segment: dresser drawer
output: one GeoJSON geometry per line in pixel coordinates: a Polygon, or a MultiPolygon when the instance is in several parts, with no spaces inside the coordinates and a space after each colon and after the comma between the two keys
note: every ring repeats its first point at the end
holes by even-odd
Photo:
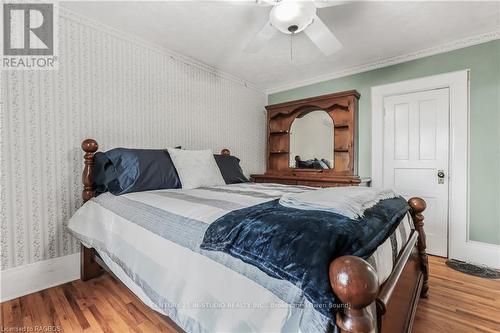
{"type": "Polygon", "coordinates": [[[308,176],[307,174],[297,175],[294,174],[290,175],[283,175],[281,178],[280,175],[268,175],[256,174],[251,176],[251,181],[258,183],[275,183],[289,185],[297,185],[313,187],[331,187],[354,186],[358,186],[360,185],[365,186],[369,185],[370,178],[365,178],[361,180],[355,176],[347,176],[343,178],[308,176]]]}
{"type": "Polygon", "coordinates": [[[272,181],[271,182],[271,183],[275,183],[287,185],[297,185],[298,182],[293,180],[287,180],[277,179],[272,181]]]}
{"type": "Polygon", "coordinates": [[[259,183],[275,183],[287,185],[297,185],[297,181],[295,180],[282,179],[266,178],[256,178],[255,177],[254,182],[259,183]]]}
{"type": "Polygon", "coordinates": [[[297,181],[297,185],[315,187],[320,187],[324,188],[327,187],[331,187],[346,186],[345,184],[331,183],[324,182],[306,181],[297,181]]]}

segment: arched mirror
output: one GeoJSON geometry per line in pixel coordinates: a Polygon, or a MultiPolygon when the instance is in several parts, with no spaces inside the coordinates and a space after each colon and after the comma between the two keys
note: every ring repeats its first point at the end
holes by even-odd
{"type": "Polygon", "coordinates": [[[332,119],[328,113],[321,110],[306,113],[297,117],[293,122],[290,129],[290,157],[289,164],[290,168],[307,169],[332,169],[334,166],[334,124],[332,119]]]}

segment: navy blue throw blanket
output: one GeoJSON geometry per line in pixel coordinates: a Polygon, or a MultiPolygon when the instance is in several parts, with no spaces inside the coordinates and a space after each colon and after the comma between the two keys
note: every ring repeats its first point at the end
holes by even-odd
{"type": "Polygon", "coordinates": [[[329,212],[314,210],[303,210],[284,207],[276,200],[231,212],[223,216],[210,225],[205,234],[201,248],[207,250],[222,251],[253,265],[272,277],[289,281],[300,288],[316,309],[334,321],[333,308],[336,301],[329,282],[329,265],[335,258],[345,255],[354,255],[366,259],[393,233],[409,208],[408,203],[401,197],[383,200],[366,211],[363,218],[353,220],[341,215],[329,212]]]}

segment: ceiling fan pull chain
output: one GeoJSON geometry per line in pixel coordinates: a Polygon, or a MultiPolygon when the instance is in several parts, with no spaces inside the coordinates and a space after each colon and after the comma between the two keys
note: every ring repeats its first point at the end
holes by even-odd
{"type": "Polygon", "coordinates": [[[288,28],[289,33],[290,31],[290,61],[293,62],[293,37],[296,32],[297,32],[298,28],[298,26],[296,25],[291,25],[288,28]]]}

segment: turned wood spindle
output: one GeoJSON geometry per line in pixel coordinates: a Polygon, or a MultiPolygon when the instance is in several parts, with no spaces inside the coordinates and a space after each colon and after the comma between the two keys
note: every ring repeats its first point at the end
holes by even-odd
{"type": "Polygon", "coordinates": [[[421,297],[427,298],[428,290],[429,289],[428,284],[429,271],[428,264],[428,258],[426,252],[426,237],[424,229],[424,217],[422,213],[426,208],[426,203],[423,199],[416,197],[412,197],[408,202],[411,209],[410,211],[413,221],[415,228],[419,235],[417,245],[418,253],[420,258],[420,262],[421,268],[423,275],[423,284],[421,293],[421,297]]]}
{"type": "Polygon", "coordinates": [[[92,139],[85,139],[81,145],[82,149],[85,153],[84,158],[84,169],[82,175],[82,181],[84,188],[82,194],[83,202],[90,200],[94,195],[93,183],[92,176],[92,170],[94,163],[94,155],[98,148],[98,145],[96,141],[92,139]]]}
{"type": "MultiPolygon", "coordinates": [[[[87,139],[82,142],[81,147],[85,153],[84,158],[84,169],[82,175],[82,181],[83,185],[82,198],[84,203],[89,200],[94,196],[94,192],[92,175],[92,171],[94,163],[94,154],[98,149],[98,145],[96,141],[92,139],[87,139]]],[[[81,261],[80,278],[84,281],[94,278],[102,273],[102,268],[95,262],[93,250],[88,248],[81,244],[81,261]]]]}

